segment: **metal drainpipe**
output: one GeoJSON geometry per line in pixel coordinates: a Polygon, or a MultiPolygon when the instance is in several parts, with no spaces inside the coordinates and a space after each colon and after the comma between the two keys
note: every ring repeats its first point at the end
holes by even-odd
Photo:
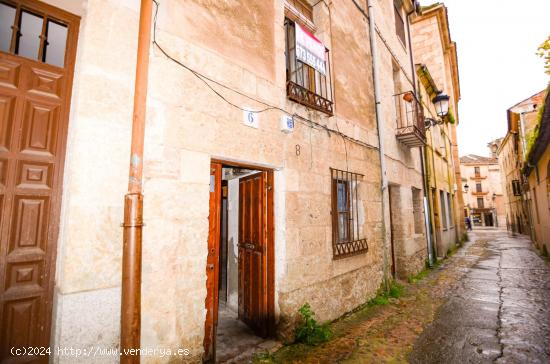
{"type": "Polygon", "coordinates": [[[382,197],[381,201],[382,213],[383,255],[383,272],[385,288],[389,291],[388,256],[388,241],[386,231],[386,220],[385,211],[388,189],[388,185],[386,169],[384,146],[384,126],[382,118],[382,113],[380,97],[379,72],[378,65],[378,51],[376,45],[375,15],[372,0],[366,0],[369,20],[369,33],[370,47],[372,59],[374,93],[375,103],[375,114],[378,132],[379,154],[381,174],[381,189],[382,197]]]}
{"type": "Polygon", "coordinates": [[[140,348],[141,320],[141,282],[142,248],[143,206],[142,183],[144,138],[148,76],[149,54],[151,39],[152,7],[152,0],[141,0],[138,40],[133,116],[128,191],[124,200],[123,245],[122,275],[121,300],[120,363],[140,363],[140,354],[128,355],[128,350],[140,348]]]}

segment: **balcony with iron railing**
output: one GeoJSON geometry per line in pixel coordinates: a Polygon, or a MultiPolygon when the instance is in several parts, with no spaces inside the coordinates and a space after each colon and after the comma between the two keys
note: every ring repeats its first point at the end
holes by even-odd
{"type": "Polygon", "coordinates": [[[327,49],[325,54],[326,70],[326,74],[321,73],[312,67],[304,63],[297,59],[296,54],[295,40],[296,34],[295,23],[289,19],[285,19],[286,37],[286,69],[287,81],[286,85],[287,95],[289,99],[313,109],[317,110],[332,116],[333,112],[332,90],[330,74],[330,63],[329,52],[327,49]]]}
{"type": "Polygon", "coordinates": [[[424,117],[422,105],[421,104],[412,91],[408,91],[394,95],[396,124],[396,136],[398,140],[410,148],[416,147],[420,147],[426,144],[426,138],[424,117]]]}

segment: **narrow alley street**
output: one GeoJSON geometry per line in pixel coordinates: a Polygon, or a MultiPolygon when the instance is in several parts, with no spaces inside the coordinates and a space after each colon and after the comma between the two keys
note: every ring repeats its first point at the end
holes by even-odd
{"type": "Polygon", "coordinates": [[[504,230],[480,229],[470,233],[470,240],[451,257],[424,278],[405,284],[404,294],[387,305],[369,305],[333,323],[334,339],[317,347],[294,345],[284,347],[277,352],[260,358],[257,362],[334,363],[370,363],[393,362],[430,363],[550,363],[550,265],[535,250],[530,242],[523,236],[513,236],[504,230]]]}
{"type": "Polygon", "coordinates": [[[500,230],[488,230],[472,234],[477,239],[487,242],[483,256],[472,266],[458,284],[452,294],[439,310],[435,320],[420,336],[410,357],[411,363],[475,363],[484,362],[511,363],[550,363],[550,269],[533,248],[532,243],[524,237],[511,237],[507,232],[500,230]]]}

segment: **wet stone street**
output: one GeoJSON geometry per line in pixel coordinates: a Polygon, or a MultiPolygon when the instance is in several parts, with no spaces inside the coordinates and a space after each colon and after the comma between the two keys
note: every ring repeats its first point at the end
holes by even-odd
{"type": "Polygon", "coordinates": [[[503,231],[492,231],[488,230],[473,235],[478,239],[486,240],[485,253],[466,273],[448,299],[440,308],[433,323],[427,327],[418,340],[410,357],[412,363],[550,363],[550,269],[548,264],[540,257],[525,237],[513,237],[503,231]]]}
{"type": "Polygon", "coordinates": [[[541,257],[527,238],[522,236],[513,236],[504,230],[480,229],[470,233],[470,240],[451,257],[443,261],[441,265],[417,280],[413,278],[410,283],[403,282],[404,292],[400,298],[391,299],[388,305],[368,305],[331,324],[334,336],[330,341],[315,347],[298,344],[286,346],[276,352],[256,358],[255,362],[306,363],[482,363],[550,363],[550,264],[541,257]]]}

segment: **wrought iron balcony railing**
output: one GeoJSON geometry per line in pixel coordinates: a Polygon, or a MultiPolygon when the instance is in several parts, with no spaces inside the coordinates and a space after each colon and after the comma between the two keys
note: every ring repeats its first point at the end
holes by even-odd
{"type": "Polygon", "coordinates": [[[415,94],[411,91],[404,92],[394,95],[396,124],[396,136],[398,140],[410,148],[422,146],[426,144],[426,140],[424,116],[422,106],[415,94]]]}
{"type": "Polygon", "coordinates": [[[289,19],[285,19],[286,37],[286,56],[287,94],[288,98],[294,101],[316,110],[323,112],[329,115],[333,115],[332,87],[331,83],[329,51],[327,49],[325,54],[326,70],[326,74],[322,74],[312,67],[298,60],[296,56],[296,30],[295,23],[289,19]]]}

